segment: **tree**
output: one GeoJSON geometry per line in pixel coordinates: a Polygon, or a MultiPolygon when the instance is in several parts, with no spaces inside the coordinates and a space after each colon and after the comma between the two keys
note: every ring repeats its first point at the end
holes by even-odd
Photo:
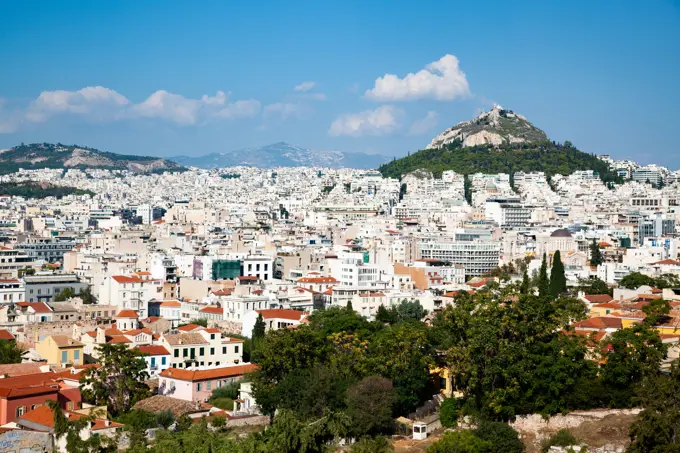
{"type": "Polygon", "coordinates": [[[442,403],[440,407],[440,419],[442,426],[449,428],[453,428],[457,426],[457,422],[459,417],[460,403],[459,399],[453,398],[446,398],[442,403]]]}
{"type": "Polygon", "coordinates": [[[129,411],[136,402],[151,395],[149,389],[144,382],[149,377],[146,371],[146,362],[124,344],[103,344],[98,347],[100,366],[88,368],[83,374],[81,381],[83,395],[88,402],[97,405],[106,405],[111,413],[115,415],[129,411]]]}
{"type": "Polygon", "coordinates": [[[607,283],[598,278],[592,278],[588,279],[579,279],[579,283],[578,290],[583,292],[584,294],[588,295],[607,294],[611,296],[613,292],[611,288],[607,284],[607,283]]]}
{"type": "Polygon", "coordinates": [[[391,432],[393,423],[392,410],[395,399],[395,394],[391,380],[378,376],[369,376],[350,387],[347,392],[347,413],[352,420],[350,430],[355,437],[391,432]]]}
{"type": "Polygon", "coordinates": [[[624,288],[631,289],[636,289],[643,285],[651,286],[655,286],[655,281],[653,278],[638,272],[631,272],[623,277],[619,282],[619,286],[624,288]]]}
{"type": "Polygon", "coordinates": [[[11,340],[0,340],[0,364],[17,364],[22,362],[22,356],[23,352],[17,345],[15,341],[11,340]]]}
{"type": "Polygon", "coordinates": [[[174,413],[170,410],[164,410],[157,413],[155,417],[155,421],[158,426],[164,428],[162,429],[167,429],[175,422],[175,418],[174,413]]]}
{"type": "Polygon", "coordinates": [[[266,325],[264,321],[263,317],[261,313],[259,313],[253,328],[252,334],[252,338],[254,342],[256,342],[263,339],[265,335],[266,329],[266,325]]]}
{"type": "Polygon", "coordinates": [[[96,300],[94,296],[91,291],[91,288],[88,286],[80,291],[78,295],[82,300],[84,304],[92,304],[96,303],[96,300]]]}
{"type": "Polygon", "coordinates": [[[659,319],[670,311],[670,307],[667,301],[661,300],[644,308],[649,313],[643,322],[614,332],[611,337],[603,341],[602,347],[608,351],[604,357],[606,361],[601,370],[601,376],[604,383],[611,393],[611,405],[618,407],[630,407],[636,404],[636,393],[643,379],[652,377],[659,373],[659,368],[662,360],[666,357],[668,345],[664,344],[654,328],[659,319]]]}
{"type": "Polygon", "coordinates": [[[604,258],[598,243],[594,237],[590,246],[590,266],[598,266],[604,262],[604,258]]]}
{"type": "Polygon", "coordinates": [[[672,367],[669,374],[662,374],[651,377],[644,382],[641,393],[641,402],[644,409],[637,419],[630,427],[631,444],[628,450],[629,453],[651,453],[676,452],[680,451],[680,367],[677,362],[672,367]]]}
{"type": "Polygon", "coordinates": [[[487,453],[524,453],[525,447],[523,443],[519,438],[519,433],[507,424],[500,422],[483,422],[474,430],[474,434],[479,438],[490,443],[491,447],[487,451],[487,453]]]}
{"type": "Polygon", "coordinates": [[[547,257],[544,252],[538,278],[538,284],[539,296],[543,298],[551,296],[550,287],[550,281],[547,272],[547,257]]]}
{"type": "Polygon", "coordinates": [[[523,294],[529,294],[531,287],[530,279],[529,278],[527,269],[525,269],[523,273],[522,283],[521,284],[520,289],[520,293],[523,294]]]}
{"type": "Polygon", "coordinates": [[[565,270],[563,264],[561,260],[561,255],[558,249],[553,256],[553,261],[550,276],[550,292],[553,298],[557,298],[561,294],[566,292],[567,286],[565,274],[565,270]]]}
{"type": "Polygon", "coordinates": [[[427,314],[427,310],[423,308],[419,301],[410,301],[406,299],[403,299],[396,308],[396,310],[398,321],[413,320],[420,320],[427,314]]]}
{"type": "Polygon", "coordinates": [[[568,447],[577,445],[578,441],[569,430],[565,429],[561,429],[556,433],[542,443],[541,450],[542,448],[542,453],[546,453],[550,451],[550,447],[554,446],[559,447],[568,447]]]}
{"type": "Polygon", "coordinates": [[[375,438],[363,438],[353,445],[350,450],[350,453],[390,453],[394,452],[394,448],[385,437],[377,437],[375,438]]]}
{"type": "Polygon", "coordinates": [[[70,453],[112,453],[117,451],[117,447],[114,440],[95,433],[86,439],[81,435],[82,431],[88,427],[89,423],[95,419],[94,415],[77,417],[72,419],[67,418],[57,401],[48,401],[47,404],[53,414],[54,435],[56,439],[65,440],[65,444],[66,450],[70,453]]]}
{"type": "Polygon", "coordinates": [[[427,448],[426,453],[487,453],[491,447],[491,443],[483,440],[474,435],[471,431],[460,431],[446,432],[440,441],[434,443],[427,448]]]}
{"type": "Polygon", "coordinates": [[[377,313],[375,318],[378,322],[391,324],[396,322],[396,319],[393,317],[391,311],[385,308],[385,307],[382,303],[378,308],[377,313]]]}
{"type": "Polygon", "coordinates": [[[76,296],[76,291],[72,288],[68,287],[63,289],[57,294],[54,297],[54,301],[57,302],[61,302],[66,301],[76,296]]]}

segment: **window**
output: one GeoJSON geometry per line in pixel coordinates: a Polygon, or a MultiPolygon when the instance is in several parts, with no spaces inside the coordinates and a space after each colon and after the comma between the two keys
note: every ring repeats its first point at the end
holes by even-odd
{"type": "Polygon", "coordinates": [[[211,390],[212,388],[212,381],[208,381],[206,385],[206,390],[211,390]]]}
{"type": "Polygon", "coordinates": [[[215,353],[215,348],[210,348],[210,355],[214,355],[215,353]]]}
{"type": "Polygon", "coordinates": [[[210,337],[211,340],[214,340],[215,338],[215,334],[211,334],[210,337]]]}
{"type": "Polygon", "coordinates": [[[62,364],[68,362],[68,351],[62,351],[61,354],[61,360],[62,364]]]}
{"type": "Polygon", "coordinates": [[[200,356],[204,356],[204,348],[202,347],[200,348],[199,349],[199,354],[200,356]]]}
{"type": "Polygon", "coordinates": [[[174,357],[178,358],[179,356],[179,349],[175,349],[174,352],[174,357]]]}
{"type": "Polygon", "coordinates": [[[161,361],[162,365],[166,365],[166,357],[164,356],[161,361]]]}
{"type": "Polygon", "coordinates": [[[197,383],[196,386],[196,391],[201,391],[201,383],[197,383]]]}
{"type": "Polygon", "coordinates": [[[238,354],[239,352],[239,346],[237,345],[236,347],[235,345],[234,352],[238,354]]]}
{"type": "Polygon", "coordinates": [[[21,407],[17,407],[16,412],[16,416],[17,418],[22,416],[24,415],[26,411],[26,407],[24,406],[19,406],[21,407]]]}
{"type": "Polygon", "coordinates": [[[227,348],[226,346],[222,348],[222,354],[227,354],[227,348]]]}
{"type": "Polygon", "coordinates": [[[78,361],[80,358],[80,350],[74,350],[74,361],[78,361]]]}
{"type": "Polygon", "coordinates": [[[155,357],[151,357],[151,367],[154,367],[156,365],[155,361],[155,357]]]}
{"type": "Polygon", "coordinates": [[[188,350],[189,349],[185,348],[183,350],[183,357],[187,357],[188,355],[188,350]]]}

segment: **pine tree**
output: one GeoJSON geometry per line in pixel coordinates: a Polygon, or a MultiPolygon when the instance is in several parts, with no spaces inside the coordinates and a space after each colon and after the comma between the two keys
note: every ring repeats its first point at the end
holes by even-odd
{"type": "Polygon", "coordinates": [[[561,260],[561,255],[558,249],[553,256],[553,261],[550,276],[550,292],[553,297],[556,298],[567,290],[566,280],[564,266],[561,260]]]}
{"type": "Polygon", "coordinates": [[[603,263],[604,260],[600,249],[598,244],[594,238],[590,247],[590,266],[598,266],[603,263]]]}
{"type": "Polygon", "coordinates": [[[354,311],[353,308],[351,300],[348,300],[346,307],[347,310],[351,312],[354,311]]]}
{"type": "Polygon", "coordinates": [[[528,274],[527,269],[525,269],[523,275],[522,284],[521,282],[520,290],[521,294],[529,294],[531,287],[530,280],[528,274]]]}
{"type": "Polygon", "coordinates": [[[541,266],[539,272],[538,283],[539,297],[548,297],[550,294],[550,283],[547,272],[547,257],[544,252],[541,266]]]}
{"type": "Polygon", "coordinates": [[[260,313],[257,318],[253,328],[252,335],[252,340],[260,340],[265,337],[266,325],[264,321],[262,314],[260,313]]]}
{"type": "Polygon", "coordinates": [[[390,313],[389,312],[383,304],[381,304],[378,308],[375,320],[384,323],[389,323],[391,319],[390,313]]]}

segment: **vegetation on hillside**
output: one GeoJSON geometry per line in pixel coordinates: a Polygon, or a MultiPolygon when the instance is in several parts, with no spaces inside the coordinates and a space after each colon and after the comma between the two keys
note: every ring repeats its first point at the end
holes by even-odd
{"type": "MultiPolygon", "coordinates": [[[[77,145],[71,145],[44,143],[22,144],[0,152],[0,174],[11,174],[23,169],[27,170],[46,169],[57,169],[64,168],[64,162],[70,158],[74,150],[78,149],[89,151],[102,159],[110,161],[114,165],[97,165],[96,168],[115,170],[127,169],[127,163],[145,164],[160,160],[156,157],[118,154],[77,145]]],[[[172,161],[164,161],[168,167],[172,167],[172,171],[181,171],[182,167],[172,161]]],[[[78,165],[68,168],[90,168],[85,165],[78,165]]],[[[165,171],[159,169],[154,171],[165,171]]]]}
{"type": "Polygon", "coordinates": [[[85,195],[95,196],[94,192],[67,186],[56,186],[48,185],[44,186],[35,182],[8,182],[6,183],[0,183],[0,195],[18,196],[28,198],[38,198],[55,197],[59,199],[65,196],[72,195],[80,196],[85,195]]]}
{"type": "Polygon", "coordinates": [[[578,170],[595,170],[604,182],[622,182],[620,177],[606,163],[595,156],[580,151],[568,142],[561,144],[549,141],[533,143],[510,144],[497,147],[486,145],[462,148],[459,140],[439,149],[425,149],[383,165],[378,169],[385,177],[400,178],[406,174],[419,169],[423,169],[432,172],[436,177],[440,177],[443,171],[450,170],[467,175],[481,172],[486,174],[543,171],[548,176],[559,174],[566,175],[578,170]]]}

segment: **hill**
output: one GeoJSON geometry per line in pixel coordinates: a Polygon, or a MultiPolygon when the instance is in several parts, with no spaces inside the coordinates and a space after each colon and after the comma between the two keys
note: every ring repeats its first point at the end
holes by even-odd
{"type": "Polygon", "coordinates": [[[118,170],[127,170],[138,173],[156,172],[166,170],[183,170],[179,164],[165,159],[145,156],[123,155],[75,145],[52,144],[46,143],[38,143],[34,144],[24,144],[0,151],[0,174],[7,174],[16,172],[21,168],[28,170],[34,169],[85,168],[96,168],[118,170]]]}
{"type": "Polygon", "coordinates": [[[440,148],[457,141],[462,141],[462,147],[468,147],[486,144],[497,145],[547,141],[548,137],[544,132],[529,122],[525,117],[510,110],[503,109],[500,105],[494,105],[490,111],[482,113],[472,120],[459,123],[435,137],[427,147],[428,149],[435,148],[440,148]]]}
{"type": "Polygon", "coordinates": [[[237,166],[254,166],[263,168],[304,166],[334,168],[376,168],[387,161],[386,156],[360,153],[346,153],[338,151],[314,151],[284,142],[279,142],[261,147],[248,148],[222,153],[213,153],[197,157],[189,156],[178,156],[172,159],[183,165],[209,169],[237,166]]]}
{"type": "Polygon", "coordinates": [[[55,197],[59,199],[65,196],[72,195],[86,195],[95,196],[94,192],[87,190],[83,190],[67,186],[56,186],[45,184],[40,184],[36,182],[31,182],[9,183],[0,183],[0,195],[17,196],[27,198],[38,198],[55,197]]]}
{"type": "Polygon", "coordinates": [[[595,170],[605,182],[620,182],[620,178],[605,162],[593,155],[578,150],[569,141],[562,144],[550,141],[544,132],[534,126],[521,116],[495,106],[490,112],[486,112],[471,121],[461,123],[435,137],[428,148],[382,165],[379,169],[383,176],[397,178],[417,170],[427,170],[439,177],[443,171],[452,170],[460,174],[487,173],[505,173],[543,171],[548,177],[557,174],[567,175],[579,170],[595,170]]]}

